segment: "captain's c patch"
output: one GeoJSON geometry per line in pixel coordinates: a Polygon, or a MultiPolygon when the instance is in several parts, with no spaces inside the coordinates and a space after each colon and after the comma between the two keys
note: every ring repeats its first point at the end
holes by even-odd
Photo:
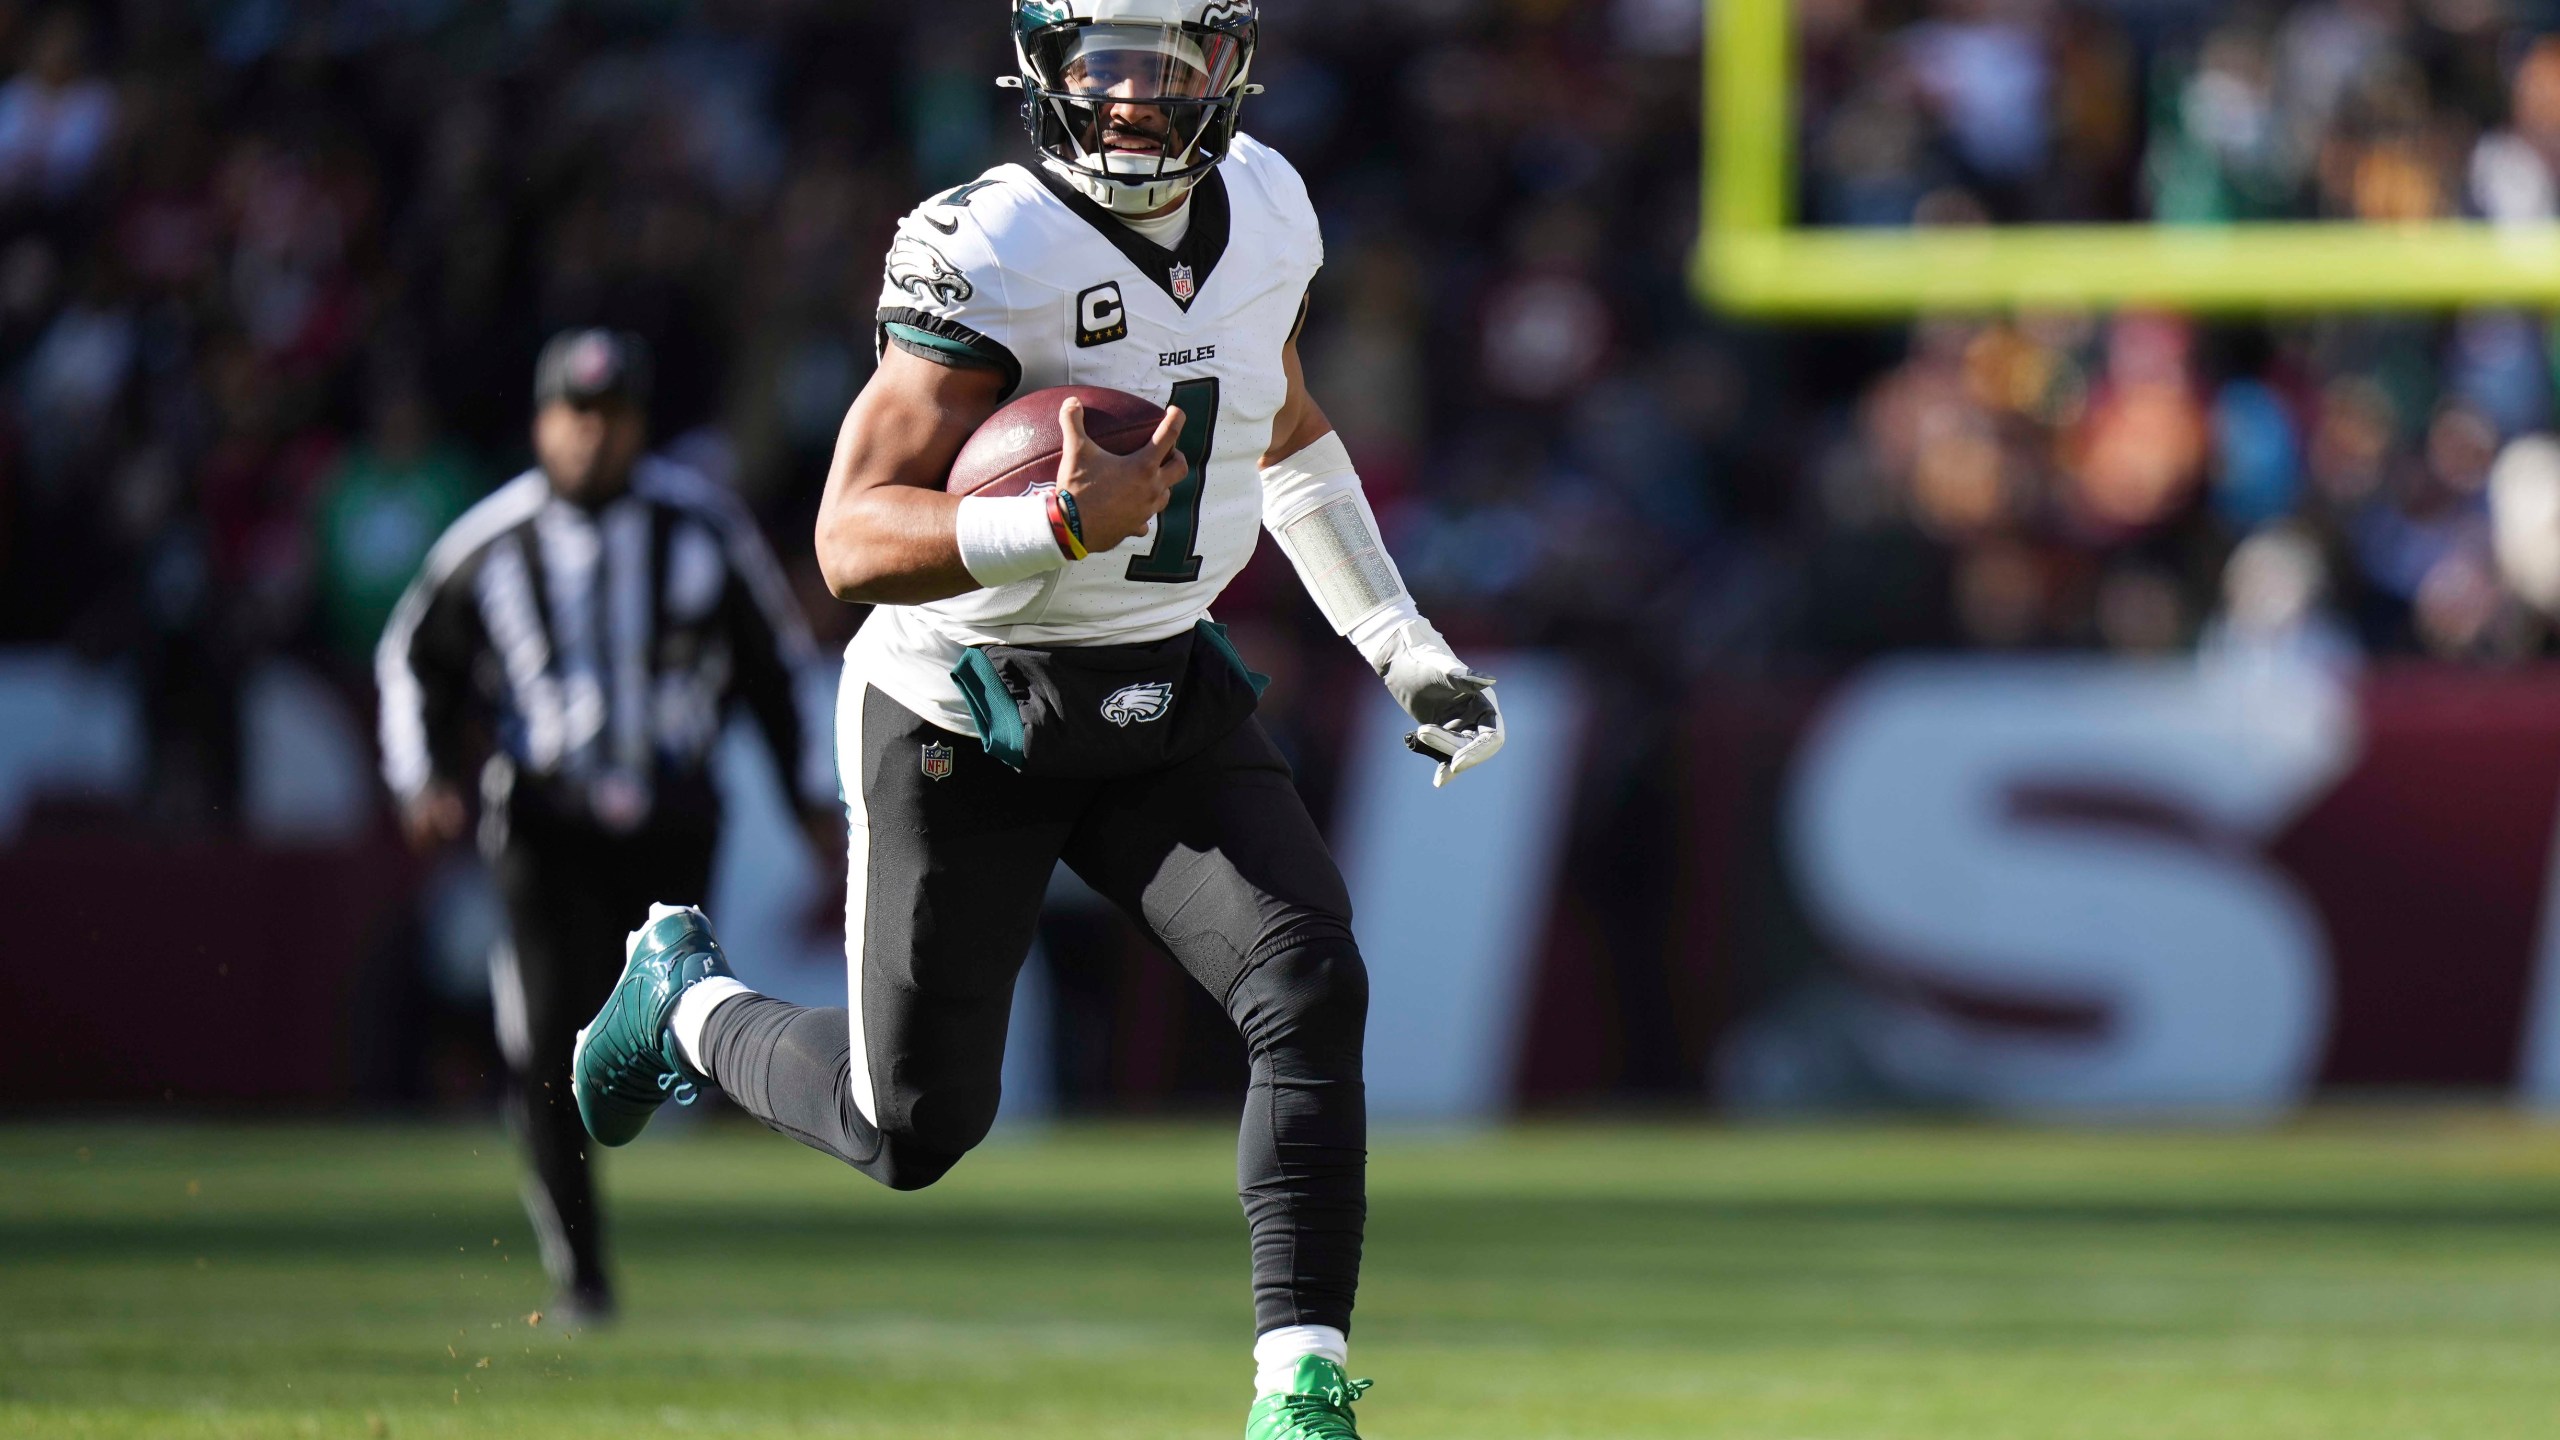
{"type": "Polygon", "coordinates": [[[1129,334],[1124,300],[1117,282],[1105,282],[1080,292],[1076,300],[1077,346],[1087,348],[1123,339],[1129,334]]]}

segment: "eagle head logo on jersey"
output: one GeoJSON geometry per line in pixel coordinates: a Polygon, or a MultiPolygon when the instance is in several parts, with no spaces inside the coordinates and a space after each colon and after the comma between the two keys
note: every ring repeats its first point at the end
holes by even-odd
{"type": "Polygon", "coordinates": [[[974,295],[974,287],[938,250],[908,234],[900,233],[888,255],[886,273],[888,282],[923,303],[953,306],[967,302],[974,295]]]}
{"type": "Polygon", "coordinates": [[[1242,98],[1258,89],[1248,79],[1258,37],[1258,4],[1253,0],[1012,0],[1018,74],[1002,81],[1023,92],[1025,122],[1048,169],[1113,214],[1145,215],[1170,206],[1225,158],[1236,132],[1242,98]]]}
{"type": "Polygon", "coordinates": [[[1160,718],[1168,712],[1172,701],[1173,685],[1165,680],[1130,685],[1115,691],[1104,699],[1100,714],[1117,727],[1125,728],[1134,723],[1146,723],[1160,718]]]}

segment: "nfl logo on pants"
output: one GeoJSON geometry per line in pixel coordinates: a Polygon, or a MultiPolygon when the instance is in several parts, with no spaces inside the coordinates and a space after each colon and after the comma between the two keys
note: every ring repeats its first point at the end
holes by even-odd
{"type": "Polygon", "coordinates": [[[921,767],[923,775],[930,780],[941,780],[952,774],[955,754],[953,747],[947,743],[932,742],[921,745],[921,767]]]}

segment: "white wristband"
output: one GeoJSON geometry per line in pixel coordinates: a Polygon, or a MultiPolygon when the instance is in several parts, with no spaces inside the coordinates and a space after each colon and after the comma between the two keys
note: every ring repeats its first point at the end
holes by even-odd
{"type": "Polygon", "coordinates": [[[1045,496],[1037,492],[1005,497],[968,496],[957,507],[956,541],[965,569],[983,586],[992,588],[1031,578],[1062,567],[1067,561],[1049,525],[1045,496]]]}

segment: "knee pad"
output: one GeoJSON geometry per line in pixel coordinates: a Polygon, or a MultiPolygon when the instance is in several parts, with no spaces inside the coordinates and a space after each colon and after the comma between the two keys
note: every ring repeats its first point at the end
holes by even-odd
{"type": "Polygon", "coordinates": [[[1000,1092],[994,1084],[941,1087],[928,1093],[906,1097],[900,1113],[883,1117],[880,1179],[895,1190],[921,1189],[935,1182],[989,1134],[1000,1104],[1000,1092]]]}
{"type": "Polygon", "coordinates": [[[1324,932],[1296,936],[1268,954],[1239,977],[1228,1007],[1249,1048],[1257,1052],[1280,1047],[1358,1055],[1364,1034],[1369,995],[1368,976],[1360,953],[1346,931],[1338,935],[1324,932]]]}
{"type": "Polygon", "coordinates": [[[876,1160],[865,1168],[873,1177],[892,1190],[910,1192],[924,1189],[935,1183],[957,1165],[963,1154],[935,1151],[901,1137],[884,1137],[876,1160]]]}

